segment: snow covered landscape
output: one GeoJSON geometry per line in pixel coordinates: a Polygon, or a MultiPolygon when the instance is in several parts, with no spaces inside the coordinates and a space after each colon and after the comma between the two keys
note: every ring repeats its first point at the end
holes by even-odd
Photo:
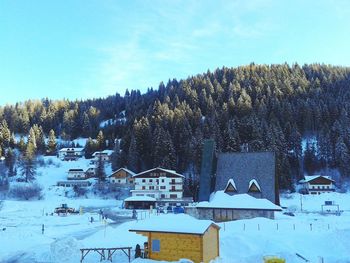
{"type": "Polygon", "coordinates": [[[350,1],[311,0],[307,1],[251,0],[166,0],[100,1],[93,0],[51,1],[44,0],[26,1],[1,0],[0,5],[0,198],[0,263],[99,263],[350,263],[350,1]]]}
{"type": "MultiPolygon", "coordinates": [[[[55,186],[56,181],[64,179],[67,170],[71,167],[76,166],[77,162],[65,162],[53,157],[44,158],[55,158],[50,166],[39,168],[37,182],[45,187],[43,199],[34,201],[25,201],[5,200],[1,202],[0,217],[0,262],[79,262],[81,255],[79,249],[83,248],[106,247],[126,247],[130,246],[134,249],[137,244],[143,244],[147,239],[128,230],[143,223],[166,224],[170,221],[175,221],[182,225],[192,221],[190,216],[182,214],[156,214],[155,209],[151,215],[149,211],[138,212],[139,220],[132,220],[130,210],[122,209],[122,202],[114,199],[103,199],[96,197],[82,198],[66,197],[64,193],[64,188],[55,186]],[[70,206],[82,211],[81,214],[62,216],[51,213],[62,203],[66,203],[70,206]],[[114,215],[116,219],[102,220],[98,212],[101,209],[114,215]],[[44,224],[44,233],[41,232],[44,224]]],[[[257,218],[220,223],[220,258],[214,262],[262,262],[263,256],[274,255],[284,258],[289,262],[306,262],[303,258],[312,262],[319,262],[321,256],[326,263],[349,262],[350,256],[349,244],[350,240],[350,193],[330,193],[319,195],[302,195],[294,193],[281,195],[281,204],[284,208],[283,212],[276,212],[276,219],[257,218]],[[320,214],[321,205],[330,200],[339,205],[341,212],[340,216],[320,214]],[[295,216],[285,215],[284,212],[289,212],[295,216]]],[[[113,258],[113,262],[128,262],[128,258],[121,252],[117,252],[113,258]]],[[[95,262],[99,261],[99,255],[91,253],[85,258],[83,262],[95,262]]],[[[151,260],[138,259],[134,262],[151,262],[151,260]]],[[[87,160],[81,159],[79,163],[83,166],[87,160]]]]}

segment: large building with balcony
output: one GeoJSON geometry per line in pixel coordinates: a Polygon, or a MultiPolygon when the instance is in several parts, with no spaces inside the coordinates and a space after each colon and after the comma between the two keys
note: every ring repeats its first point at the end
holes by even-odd
{"type": "Polygon", "coordinates": [[[146,196],[154,198],[157,200],[157,206],[166,205],[183,205],[188,203],[193,200],[190,198],[183,198],[183,182],[184,176],[180,174],[173,170],[164,169],[158,167],[137,174],[133,176],[135,186],[135,190],[131,190],[132,196],[139,197],[146,196]]]}
{"type": "Polygon", "coordinates": [[[302,189],[301,191],[306,194],[317,194],[333,192],[335,191],[334,179],[333,181],[330,176],[314,175],[312,176],[304,176],[304,179],[303,179],[298,182],[302,185],[302,189]]]}

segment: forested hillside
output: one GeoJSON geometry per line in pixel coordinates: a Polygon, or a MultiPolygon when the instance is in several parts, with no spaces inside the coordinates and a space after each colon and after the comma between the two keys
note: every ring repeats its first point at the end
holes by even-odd
{"type": "MultiPolygon", "coordinates": [[[[67,139],[82,137],[96,138],[98,133],[110,142],[107,147],[121,149],[120,154],[116,154],[114,166],[126,166],[136,171],[156,166],[171,168],[198,176],[202,141],[206,138],[215,138],[218,152],[239,151],[242,144],[247,143],[251,151],[274,150],[277,155],[277,169],[281,187],[290,187],[292,182],[301,176],[302,160],[305,171],[311,174],[323,167],[338,168],[343,176],[350,176],[350,116],[350,68],[314,64],[301,66],[297,65],[258,65],[252,64],[244,67],[218,69],[214,71],[190,77],[185,80],[171,80],[165,86],[162,82],[157,90],[149,89],[144,95],[137,91],[126,92],[124,96],[117,94],[108,98],[82,101],[53,101],[46,99],[4,106],[0,108],[0,118],[2,122],[0,129],[0,138],[2,153],[8,146],[15,147],[11,134],[27,134],[32,126],[47,135],[52,129],[55,134],[67,139]],[[302,136],[316,135],[318,145],[308,144],[303,159],[301,143],[302,136]],[[106,125],[100,127],[100,122],[110,120],[106,125]],[[121,139],[117,145],[113,144],[116,138],[121,139]]],[[[86,147],[91,147],[91,140],[86,147]]]]}

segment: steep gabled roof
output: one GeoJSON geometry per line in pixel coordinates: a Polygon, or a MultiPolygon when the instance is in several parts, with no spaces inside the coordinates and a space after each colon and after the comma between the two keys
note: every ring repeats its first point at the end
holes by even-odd
{"type": "Polygon", "coordinates": [[[113,154],[113,150],[104,150],[102,151],[98,151],[93,153],[92,156],[94,156],[94,157],[98,154],[105,154],[109,156],[112,154],[113,154]]]}
{"type": "Polygon", "coordinates": [[[132,227],[129,231],[134,232],[163,232],[168,233],[191,234],[195,234],[200,235],[204,234],[209,227],[213,226],[218,229],[221,228],[212,221],[208,220],[199,220],[192,217],[188,215],[183,214],[181,215],[165,215],[161,217],[155,217],[145,221],[140,221],[132,227]],[[169,220],[164,220],[167,216],[169,220]]]}
{"type": "Polygon", "coordinates": [[[84,170],[80,168],[71,168],[73,169],[69,169],[68,172],[84,172],[84,170]]]}
{"type": "Polygon", "coordinates": [[[152,172],[158,170],[168,173],[184,178],[184,176],[180,174],[178,174],[175,170],[171,170],[158,167],[156,168],[155,168],[148,170],[142,172],[134,175],[133,177],[138,177],[150,172],[152,172]]]}
{"type": "Polygon", "coordinates": [[[274,203],[279,203],[278,196],[278,189],[276,189],[275,178],[275,154],[272,152],[246,152],[242,153],[220,153],[218,156],[216,175],[215,191],[225,190],[228,180],[232,178],[234,180],[238,194],[243,194],[248,192],[250,182],[254,179],[257,181],[261,191],[261,197],[269,200],[274,203]]]}
{"type": "Polygon", "coordinates": [[[58,151],[60,152],[71,151],[75,151],[79,152],[84,151],[84,148],[77,148],[72,147],[68,148],[63,148],[58,151]]]}
{"type": "Polygon", "coordinates": [[[255,191],[259,190],[257,191],[261,192],[261,190],[260,186],[256,180],[254,179],[253,179],[249,182],[248,191],[255,191]]]}
{"type": "Polygon", "coordinates": [[[253,197],[248,194],[243,194],[231,195],[233,196],[227,194],[223,191],[219,191],[212,194],[211,199],[209,202],[206,201],[198,203],[195,208],[210,208],[233,209],[256,210],[265,210],[282,211],[281,207],[274,204],[270,201],[266,199],[253,197]]]}
{"type": "Polygon", "coordinates": [[[323,178],[330,181],[335,182],[330,176],[314,175],[312,176],[304,176],[304,179],[303,179],[298,182],[302,183],[305,183],[310,182],[318,178],[323,178]]]}
{"type": "Polygon", "coordinates": [[[224,192],[236,192],[237,190],[234,180],[231,177],[227,183],[226,188],[225,186],[224,192]]]}
{"type": "Polygon", "coordinates": [[[109,177],[111,177],[116,173],[122,170],[123,170],[127,173],[129,173],[132,177],[136,175],[137,174],[132,171],[126,168],[122,167],[123,168],[120,168],[117,170],[113,172],[112,173],[109,177]]]}

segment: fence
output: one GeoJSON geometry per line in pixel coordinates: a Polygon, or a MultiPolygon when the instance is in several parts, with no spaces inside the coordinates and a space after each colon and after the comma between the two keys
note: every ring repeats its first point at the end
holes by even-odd
{"type": "Polygon", "coordinates": [[[301,231],[306,232],[304,231],[315,232],[322,232],[334,230],[338,228],[336,224],[326,223],[318,223],[316,222],[312,223],[304,222],[306,223],[276,222],[264,222],[260,223],[252,222],[247,222],[239,224],[240,223],[232,221],[230,222],[225,222],[221,223],[222,229],[225,232],[229,224],[230,230],[234,230],[235,232],[248,231],[267,231],[271,232],[276,231],[274,232],[283,231],[301,231]]]}

